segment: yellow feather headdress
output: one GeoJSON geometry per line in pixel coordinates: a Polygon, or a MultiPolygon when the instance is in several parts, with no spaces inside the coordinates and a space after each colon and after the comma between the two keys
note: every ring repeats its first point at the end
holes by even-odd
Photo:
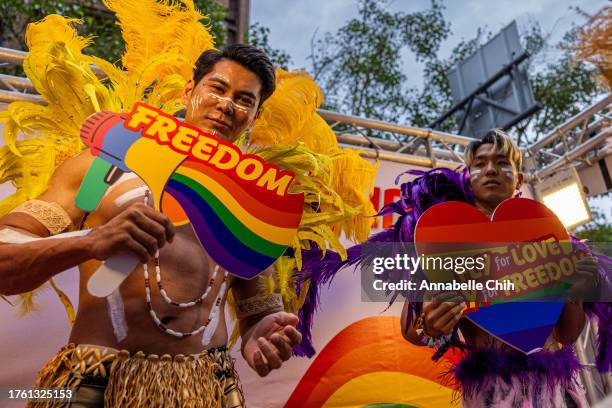
{"type": "MultiPolygon", "coordinates": [[[[11,181],[18,191],[0,203],[0,217],[25,200],[34,198],[44,192],[54,169],[66,159],[80,152],[83,147],[79,137],[80,124],[92,113],[104,110],[118,112],[129,111],[134,102],[142,101],[173,114],[183,108],[180,98],[185,82],[191,78],[195,61],[203,51],[213,48],[213,40],[191,0],[183,0],[181,4],[171,0],[104,0],[105,5],[117,15],[126,47],[120,67],[82,52],[92,39],[77,36],[74,26],[78,21],[53,14],[28,26],[26,39],[29,50],[23,69],[47,104],[43,106],[28,102],[12,102],[0,118],[5,124],[5,146],[0,149],[0,183],[11,181]]],[[[332,130],[316,112],[323,99],[321,90],[306,72],[286,72],[279,69],[277,73],[277,90],[263,105],[264,110],[253,129],[247,150],[297,174],[293,191],[305,193],[304,215],[298,233],[292,243],[295,257],[282,257],[276,264],[276,275],[271,290],[281,291],[288,310],[297,311],[304,300],[296,295],[294,269],[301,266],[301,248],[310,248],[314,242],[321,249],[332,248],[344,256],[346,252],[339,239],[341,233],[351,239],[362,241],[368,237],[374,211],[368,197],[373,184],[376,168],[351,149],[340,149],[332,130]]],[[[51,282],[69,310],[69,317],[73,317],[72,307],[63,293],[51,282]]],[[[31,305],[32,294],[25,294],[23,306],[31,305]]]]}

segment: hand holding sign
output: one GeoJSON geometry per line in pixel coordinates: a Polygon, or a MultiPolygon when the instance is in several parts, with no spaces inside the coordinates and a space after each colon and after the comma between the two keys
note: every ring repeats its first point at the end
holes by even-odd
{"type": "MultiPolygon", "coordinates": [[[[569,245],[569,235],[554,213],[537,201],[521,198],[511,198],[501,203],[494,212],[491,220],[475,207],[462,202],[447,202],[433,206],[420,217],[415,230],[415,243],[419,254],[431,255],[438,253],[440,247],[447,252],[459,252],[468,248],[500,249],[495,247],[508,244],[493,244],[512,242],[506,249],[509,261],[508,266],[501,262],[497,263],[489,255],[489,268],[487,272],[493,274],[498,270],[516,283],[515,289],[506,294],[501,292],[502,299],[484,307],[473,305],[467,310],[467,318],[483,329],[507,344],[528,354],[542,348],[557,322],[564,306],[563,301],[532,301],[536,299],[541,300],[552,292],[557,294],[556,299],[566,291],[568,286],[562,278],[569,275],[569,268],[573,268],[569,245]],[[512,266],[520,266],[521,273],[515,271],[512,266]],[[552,270],[545,270],[548,263],[552,270]],[[547,261],[558,260],[558,264],[547,261]]],[[[489,278],[504,278],[492,274],[489,278]]]]}
{"type": "MultiPolygon", "coordinates": [[[[151,189],[154,207],[168,216],[175,225],[191,223],[200,242],[216,263],[235,275],[249,280],[273,264],[284,252],[297,232],[303,209],[303,194],[290,194],[288,190],[294,177],[292,173],[283,171],[252,154],[244,154],[232,144],[179,121],[175,118],[139,102],[127,116],[102,111],[87,119],[80,135],[95,155],[123,171],[134,171],[151,189]]],[[[91,278],[88,288],[103,296],[133,270],[137,262],[109,262],[91,278]],[[105,290],[95,290],[96,285],[103,285],[105,290]],[[112,285],[108,284],[110,276],[115,276],[112,285]],[[112,270],[107,266],[115,263],[112,270]],[[117,273],[117,265],[122,266],[117,273]]],[[[86,177],[77,198],[77,204],[86,201],[88,186],[86,177]]],[[[98,169],[95,177],[108,175],[98,169]]]]}

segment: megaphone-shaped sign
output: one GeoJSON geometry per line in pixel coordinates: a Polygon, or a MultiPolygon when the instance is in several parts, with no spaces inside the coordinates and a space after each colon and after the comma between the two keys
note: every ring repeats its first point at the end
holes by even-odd
{"type": "MultiPolygon", "coordinates": [[[[294,174],[267,163],[257,155],[242,153],[236,146],[142,103],[136,103],[129,114],[99,112],[87,118],[81,129],[81,137],[96,158],[83,181],[76,200],[77,207],[90,212],[97,207],[114,175],[134,171],[149,187],[155,208],[168,216],[175,225],[191,224],[201,244],[214,261],[233,275],[247,279],[253,278],[271,265],[283,254],[294,237],[302,217],[304,198],[303,194],[290,194],[288,190],[294,178],[294,174]]],[[[108,259],[92,277],[88,283],[89,292],[97,296],[108,296],[134,268],[139,260],[130,255],[108,259]]]]}

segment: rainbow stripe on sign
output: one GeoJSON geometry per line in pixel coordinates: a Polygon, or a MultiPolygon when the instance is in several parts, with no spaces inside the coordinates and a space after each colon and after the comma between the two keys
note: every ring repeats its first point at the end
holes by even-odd
{"type": "Polygon", "coordinates": [[[165,210],[165,205],[170,202],[166,197],[162,197],[162,211],[168,214],[174,223],[180,224],[186,216],[192,224],[199,240],[214,260],[229,271],[240,271],[240,276],[248,279],[253,277],[271,265],[284,253],[294,236],[301,219],[303,208],[303,196],[290,194],[283,200],[269,200],[270,195],[258,188],[253,184],[247,184],[192,158],[187,158],[169,178],[163,193],[170,195],[182,208],[184,215],[165,210]]]}
{"type": "MultiPolygon", "coordinates": [[[[510,253],[513,245],[527,246],[531,243],[541,245],[546,242],[568,245],[569,236],[563,225],[552,211],[539,202],[523,198],[510,198],[501,203],[495,210],[491,220],[475,207],[467,203],[450,201],[433,206],[423,213],[417,224],[415,231],[415,243],[417,247],[417,253],[435,254],[435,243],[456,243],[460,245],[467,243],[486,243],[492,247],[497,243],[503,243],[502,247],[510,253]]],[[[549,279],[536,285],[522,287],[516,283],[516,288],[504,295],[502,290],[494,303],[469,309],[465,313],[466,317],[485,331],[514,348],[528,354],[542,349],[558,321],[564,306],[565,295],[569,286],[565,283],[549,279]]],[[[546,263],[570,255],[563,252],[556,258],[546,251],[537,259],[530,261],[513,259],[512,264],[503,268],[492,268],[486,273],[487,279],[506,279],[517,276],[523,278],[523,273],[546,263]]],[[[445,252],[452,253],[452,248],[446,245],[445,252]]]]}
{"type": "Polygon", "coordinates": [[[81,186],[76,200],[78,207],[91,212],[96,208],[108,187],[109,181],[115,173],[114,167],[126,172],[134,172],[146,183],[151,193],[154,206],[170,218],[175,225],[191,224],[200,243],[212,259],[231,274],[244,279],[251,279],[272,265],[285,251],[296,235],[303,211],[304,195],[289,193],[295,174],[265,161],[259,155],[244,153],[231,143],[178,120],[160,110],[137,102],[128,115],[109,112],[99,112],[89,117],[83,127],[81,137],[96,158],[81,186]]]}

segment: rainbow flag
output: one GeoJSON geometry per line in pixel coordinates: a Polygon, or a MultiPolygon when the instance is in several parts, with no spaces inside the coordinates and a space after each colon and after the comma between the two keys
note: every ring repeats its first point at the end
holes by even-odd
{"type": "Polygon", "coordinates": [[[170,177],[165,187],[161,205],[164,213],[168,214],[175,224],[180,224],[189,219],[200,242],[214,261],[227,270],[249,280],[273,264],[284,253],[295,234],[303,213],[303,196],[299,194],[290,194],[282,200],[272,200],[269,192],[263,191],[252,184],[245,183],[192,158],[187,158],[170,177]]]}
{"type": "Polygon", "coordinates": [[[339,331],[318,354],[285,403],[284,408],[298,407],[310,408],[319,407],[361,407],[365,408],[382,407],[412,408],[419,407],[445,408],[459,406],[459,400],[452,397],[458,390],[446,374],[460,356],[456,351],[449,352],[437,363],[432,361],[433,349],[414,345],[406,341],[401,335],[400,320],[399,316],[370,316],[353,323],[339,331]]]}

